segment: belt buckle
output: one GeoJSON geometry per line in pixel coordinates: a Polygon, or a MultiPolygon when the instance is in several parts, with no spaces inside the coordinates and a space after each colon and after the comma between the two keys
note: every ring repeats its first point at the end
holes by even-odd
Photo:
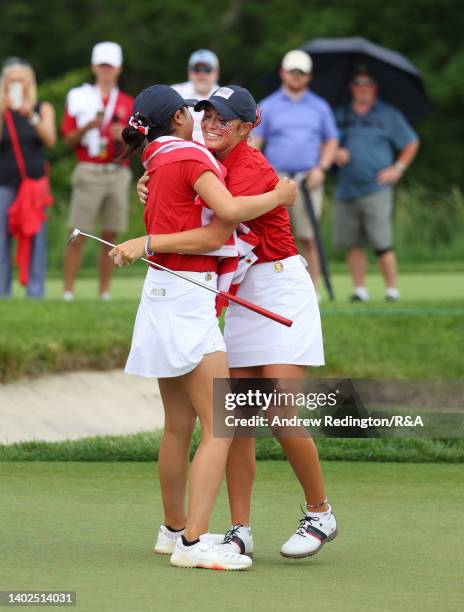
{"type": "Polygon", "coordinates": [[[206,272],[205,275],[205,281],[211,281],[212,279],[212,273],[210,272],[206,272]]]}
{"type": "Polygon", "coordinates": [[[275,263],[274,261],[273,268],[274,272],[279,273],[280,273],[283,271],[284,267],[283,263],[280,261],[276,261],[275,263]]]}

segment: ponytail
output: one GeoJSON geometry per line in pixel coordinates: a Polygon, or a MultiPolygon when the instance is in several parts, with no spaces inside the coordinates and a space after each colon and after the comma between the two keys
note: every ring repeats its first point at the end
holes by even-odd
{"type": "Polygon", "coordinates": [[[166,136],[172,134],[172,118],[170,117],[161,124],[150,124],[146,118],[139,113],[135,113],[135,115],[131,116],[128,122],[128,127],[125,127],[122,133],[122,138],[125,144],[121,154],[118,159],[121,160],[126,159],[136,152],[146,141],[150,142],[161,136],[166,136]]]}

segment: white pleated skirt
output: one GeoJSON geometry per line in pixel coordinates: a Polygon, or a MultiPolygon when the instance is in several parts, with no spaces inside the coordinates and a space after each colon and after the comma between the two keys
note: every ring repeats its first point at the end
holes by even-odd
{"type": "MultiPolygon", "coordinates": [[[[126,373],[147,377],[177,377],[192,371],[201,361],[204,355],[214,352],[226,350],[215,312],[215,294],[166,272],[149,268],[144,284],[134,327],[131,348],[125,368],[126,373]]],[[[217,282],[217,273],[189,272],[183,274],[216,288],[217,282]]]]}
{"type": "Polygon", "coordinates": [[[300,256],[296,255],[277,262],[262,263],[250,267],[239,288],[237,295],[293,320],[293,325],[289,328],[230,302],[225,318],[224,339],[226,344],[229,364],[231,368],[276,364],[315,366],[324,366],[324,354],[320,314],[315,290],[310,276],[306,269],[300,256]]]}

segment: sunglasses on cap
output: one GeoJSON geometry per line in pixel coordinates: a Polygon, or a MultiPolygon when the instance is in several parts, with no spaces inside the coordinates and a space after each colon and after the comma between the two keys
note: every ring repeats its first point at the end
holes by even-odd
{"type": "Polygon", "coordinates": [[[368,77],[361,77],[359,78],[355,78],[352,82],[353,85],[358,86],[370,86],[375,84],[374,80],[368,77]]]}
{"type": "Polygon", "coordinates": [[[199,64],[194,66],[190,69],[195,73],[204,73],[209,74],[213,71],[212,67],[208,65],[199,64]]]}

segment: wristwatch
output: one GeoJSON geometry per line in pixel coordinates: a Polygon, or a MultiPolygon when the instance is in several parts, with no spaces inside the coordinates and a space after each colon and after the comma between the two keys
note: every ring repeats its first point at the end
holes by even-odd
{"type": "Polygon", "coordinates": [[[29,121],[30,125],[35,126],[41,121],[41,117],[39,113],[35,112],[33,112],[29,118],[29,121]]]}
{"type": "Polygon", "coordinates": [[[399,161],[394,164],[394,165],[396,169],[399,173],[403,174],[407,168],[407,166],[403,163],[399,161]]]}

